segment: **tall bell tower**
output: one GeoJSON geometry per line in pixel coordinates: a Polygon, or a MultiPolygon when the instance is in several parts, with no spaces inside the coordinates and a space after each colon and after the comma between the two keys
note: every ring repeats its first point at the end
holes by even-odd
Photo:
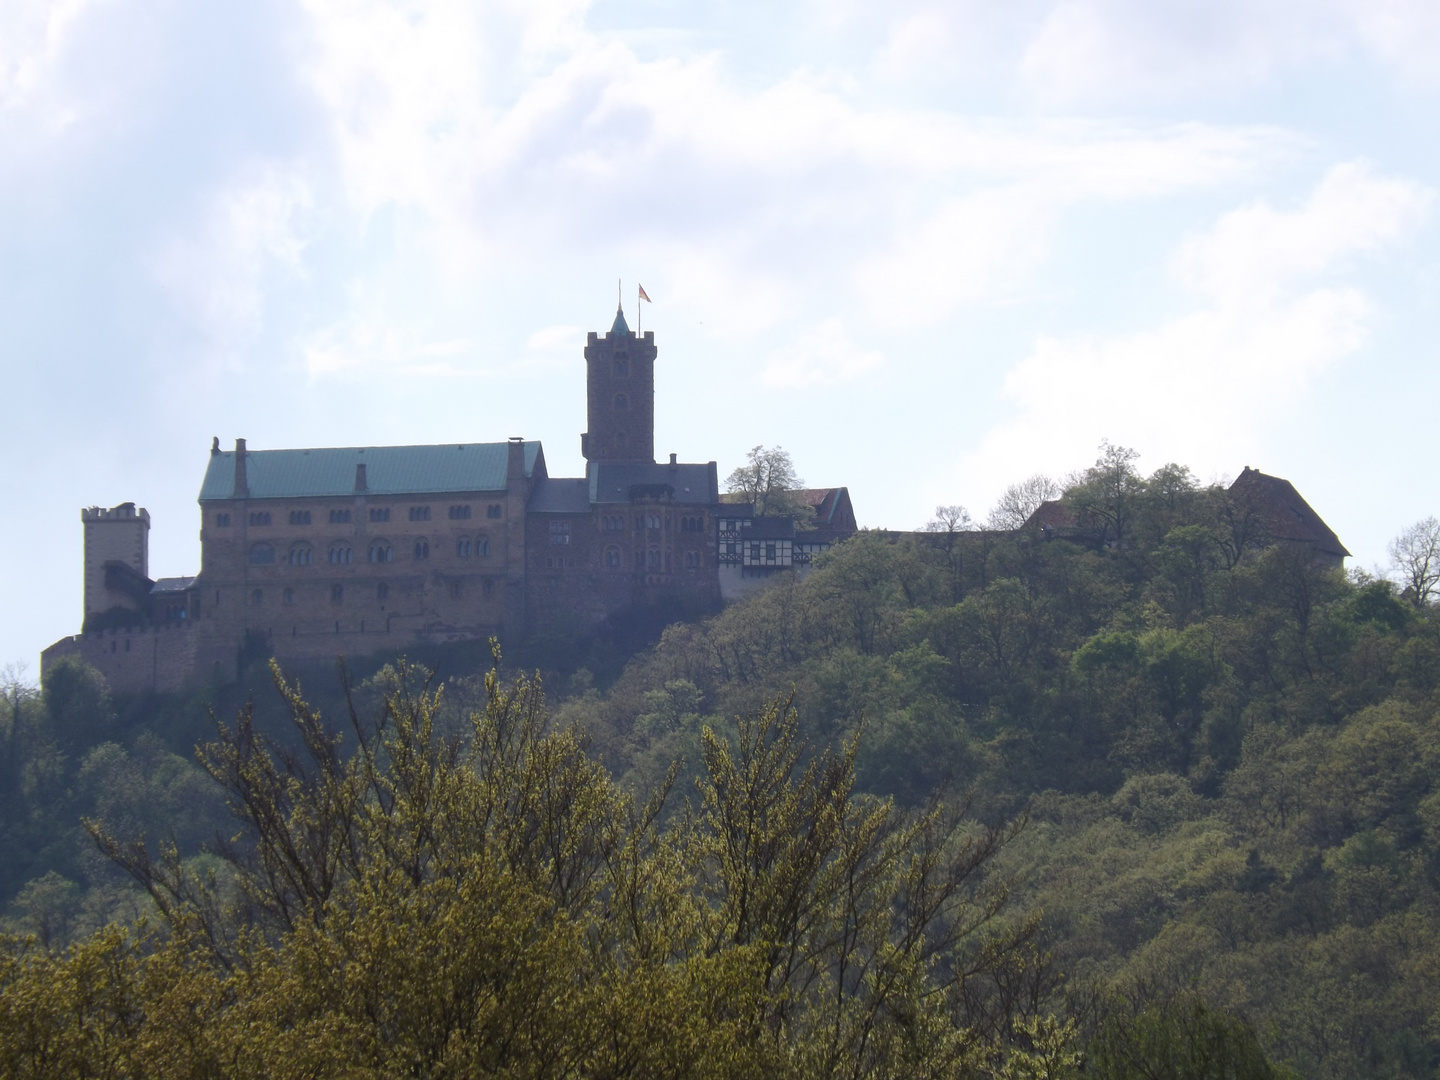
{"type": "Polygon", "coordinates": [[[657,355],[653,330],[638,336],[628,328],[622,308],[618,308],[611,331],[602,337],[593,331],[588,334],[584,354],[587,364],[587,430],[582,436],[582,455],[590,462],[654,463],[654,365],[657,355]]]}

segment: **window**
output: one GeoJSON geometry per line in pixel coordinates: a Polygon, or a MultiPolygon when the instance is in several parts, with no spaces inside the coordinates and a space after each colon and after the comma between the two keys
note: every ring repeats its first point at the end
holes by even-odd
{"type": "Polygon", "coordinates": [[[502,517],[503,510],[501,504],[490,504],[487,507],[486,517],[492,519],[498,519],[502,517]]]}
{"type": "Polygon", "coordinates": [[[311,565],[313,557],[313,550],[309,544],[297,544],[290,549],[288,562],[293,566],[311,565]]]}
{"type": "Polygon", "coordinates": [[[624,531],[625,525],[625,520],[623,516],[606,516],[602,518],[602,529],[605,531],[624,531]]]}
{"type": "Polygon", "coordinates": [[[369,520],[373,523],[381,523],[390,521],[390,507],[384,507],[382,508],[371,508],[369,511],[369,520]]]}
{"type": "Polygon", "coordinates": [[[289,514],[289,525],[311,525],[311,511],[307,510],[301,511],[291,511],[289,514]]]}
{"type": "Polygon", "coordinates": [[[392,550],[388,541],[378,539],[371,542],[368,552],[368,559],[370,563],[387,563],[392,561],[392,550]]]}
{"type": "Polygon", "coordinates": [[[475,555],[478,557],[487,557],[490,553],[490,543],[487,536],[476,537],[475,544],[475,555]]]}
{"type": "Polygon", "coordinates": [[[681,516],[681,531],[695,533],[700,533],[704,531],[704,518],[693,516],[681,516]]]}
{"type": "Polygon", "coordinates": [[[377,600],[384,602],[388,597],[388,593],[389,591],[388,584],[382,582],[377,585],[377,600]]]}
{"type": "Polygon", "coordinates": [[[431,508],[428,506],[416,506],[409,508],[409,520],[412,522],[429,521],[431,518],[431,508]]]}
{"type": "Polygon", "coordinates": [[[226,528],[230,527],[230,514],[227,512],[216,513],[216,527],[226,528]]]}
{"type": "Polygon", "coordinates": [[[642,550],[636,550],[635,555],[636,569],[643,569],[645,565],[645,552],[642,550]]]}
{"type": "Polygon", "coordinates": [[[425,560],[429,558],[429,546],[427,538],[416,539],[413,547],[414,559],[419,560],[425,560]]]}
{"type": "MultiPolygon", "coordinates": [[[[334,604],[339,604],[343,602],[343,585],[339,584],[334,584],[331,589],[331,602],[334,604]]],[[[337,633],[338,631],[338,623],[337,625],[337,633]]]]}
{"type": "Polygon", "coordinates": [[[461,598],[462,592],[461,582],[451,582],[448,587],[449,594],[452,599],[457,599],[461,598]]]}
{"type": "Polygon", "coordinates": [[[249,553],[249,561],[251,565],[266,565],[275,563],[275,550],[273,546],[268,544],[256,544],[251,547],[249,553]]]}
{"type": "Polygon", "coordinates": [[[616,412],[623,412],[628,411],[628,396],[625,394],[615,394],[613,401],[613,407],[616,412]]]}
{"type": "Polygon", "coordinates": [[[684,555],[684,564],[687,569],[692,569],[697,568],[700,564],[700,559],[698,553],[693,551],[686,551],[684,555]]]}
{"type": "Polygon", "coordinates": [[[249,525],[254,526],[269,526],[271,523],[271,513],[267,511],[259,511],[249,513],[249,525]]]}
{"type": "Polygon", "coordinates": [[[347,524],[351,523],[351,509],[331,509],[329,512],[329,520],[330,524],[347,524]]]}
{"type": "Polygon", "coordinates": [[[471,505],[458,505],[449,507],[448,515],[450,520],[469,520],[471,517],[471,505]]]}
{"type": "Polygon", "coordinates": [[[661,567],[661,552],[657,549],[650,549],[648,557],[648,564],[651,569],[658,569],[661,567]]]}
{"type": "Polygon", "coordinates": [[[608,567],[619,567],[621,564],[621,557],[620,550],[616,547],[612,547],[605,548],[604,557],[604,565],[608,567]]]}
{"type": "Polygon", "coordinates": [[[749,544],[750,550],[750,558],[753,563],[760,564],[761,554],[760,556],[761,546],[759,542],[753,542],[749,544]]]}
{"type": "Polygon", "coordinates": [[[343,543],[339,543],[331,546],[329,550],[328,557],[331,564],[341,565],[351,563],[352,559],[352,548],[347,544],[343,543]]]}
{"type": "Polygon", "coordinates": [[[469,538],[465,537],[461,537],[457,539],[456,550],[457,557],[464,558],[468,558],[471,554],[472,548],[472,544],[469,538]]]}
{"type": "Polygon", "coordinates": [[[571,536],[571,523],[567,521],[556,521],[549,524],[549,537],[551,545],[569,545],[571,536]]]}
{"type": "Polygon", "coordinates": [[[661,529],[662,525],[661,516],[652,514],[646,516],[645,520],[647,529],[656,530],[661,529]]]}
{"type": "Polygon", "coordinates": [[[776,558],[776,545],[773,543],[766,543],[766,560],[769,564],[775,562],[776,558]]]}
{"type": "Polygon", "coordinates": [[[258,606],[262,604],[263,598],[263,592],[259,589],[254,589],[251,594],[251,601],[253,605],[258,606]]]}
{"type": "Polygon", "coordinates": [[[294,598],[294,590],[291,588],[285,588],[283,592],[283,603],[288,606],[293,604],[294,598]]]}
{"type": "Polygon", "coordinates": [[[624,357],[616,357],[613,362],[613,375],[620,377],[628,377],[628,359],[624,357]]]}

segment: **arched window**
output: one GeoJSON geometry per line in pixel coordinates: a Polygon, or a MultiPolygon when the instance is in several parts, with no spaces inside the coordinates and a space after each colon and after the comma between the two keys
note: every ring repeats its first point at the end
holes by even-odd
{"type": "Polygon", "coordinates": [[[343,602],[343,585],[339,584],[333,584],[331,592],[331,601],[335,604],[339,604],[343,602]]]}
{"type": "Polygon", "coordinates": [[[620,412],[628,411],[628,395],[622,393],[614,395],[613,406],[615,411],[620,412]]]}
{"type": "Polygon", "coordinates": [[[271,544],[254,544],[249,550],[249,561],[251,565],[260,565],[273,564],[275,560],[275,549],[271,544]]]}
{"type": "Polygon", "coordinates": [[[461,537],[457,539],[456,548],[456,555],[461,558],[466,558],[471,555],[472,547],[472,541],[467,537],[461,537]]]}
{"type": "Polygon", "coordinates": [[[653,530],[659,530],[662,525],[660,515],[646,515],[646,528],[653,530]]]}
{"type": "Polygon", "coordinates": [[[621,555],[620,550],[616,547],[612,546],[605,549],[604,558],[604,564],[608,567],[619,567],[621,564],[621,555]]]}
{"type": "Polygon", "coordinates": [[[693,551],[686,551],[684,558],[684,564],[687,569],[693,569],[699,567],[700,561],[698,553],[693,551]]]}
{"type": "Polygon", "coordinates": [[[651,549],[649,552],[648,566],[653,569],[659,569],[661,566],[661,552],[657,549],[651,549]]]}
{"type": "Polygon", "coordinates": [[[428,540],[424,538],[420,538],[415,541],[413,551],[415,560],[425,560],[429,558],[429,547],[428,540]]]}
{"type": "Polygon", "coordinates": [[[482,535],[475,539],[474,549],[476,557],[487,557],[490,553],[490,542],[488,537],[482,535]]]}
{"type": "Polygon", "coordinates": [[[368,553],[369,563],[387,563],[392,561],[392,548],[388,541],[381,539],[371,540],[368,553]]]}
{"type": "Polygon", "coordinates": [[[293,566],[311,565],[313,557],[313,550],[309,544],[296,544],[289,551],[289,564],[293,566]]]}
{"type": "Polygon", "coordinates": [[[635,553],[635,561],[637,569],[643,569],[645,565],[645,551],[637,549],[635,553]]]}
{"type": "Polygon", "coordinates": [[[350,545],[342,542],[332,545],[329,550],[328,557],[330,563],[340,565],[352,563],[353,552],[350,545]]]}
{"type": "Polygon", "coordinates": [[[293,604],[294,598],[294,589],[286,587],[283,592],[283,602],[285,605],[289,605],[293,604]]]}

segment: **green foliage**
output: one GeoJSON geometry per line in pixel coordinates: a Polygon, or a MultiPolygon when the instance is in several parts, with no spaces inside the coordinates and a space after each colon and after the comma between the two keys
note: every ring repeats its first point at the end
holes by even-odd
{"type": "Polygon", "coordinates": [[[1135,1015],[1122,1004],[1115,1006],[1087,1046],[1087,1072],[1104,1080],[1281,1080],[1294,1074],[1273,1065],[1265,1056],[1255,1032],[1239,1018],[1209,1009],[1202,1001],[1182,999],[1146,1006],[1135,1015]]]}
{"type": "MultiPolygon", "coordinates": [[[[351,711],[350,751],[290,682],[275,674],[303,754],[281,752],[256,734],[250,709],[199,752],[203,768],[225,791],[242,831],[217,866],[194,866],[170,843],[155,850],[89,822],[96,843],[146,889],[159,918],[128,933],[112,926],[58,953],[33,939],[10,939],[0,957],[0,1073],[8,1075],[383,1076],[1058,1076],[1076,1062],[1075,1027],[1039,1009],[1047,968],[1030,919],[1005,920],[1006,886],[985,872],[1016,827],[984,829],[937,804],[911,815],[853,790],[856,744],[815,753],[800,741],[798,715],[783,701],[737,722],[730,740],[705,727],[698,801],[662,825],[666,786],[637,804],[586,751],[576,731],[551,726],[537,683],[523,678],[505,686],[493,670],[463,739],[446,735],[442,701],[403,664],[385,677],[379,720],[367,724],[351,711]]],[[[697,690],[677,680],[652,700],[660,716],[683,717],[697,690]]],[[[115,748],[100,748],[89,768],[125,768],[115,748]]]]}

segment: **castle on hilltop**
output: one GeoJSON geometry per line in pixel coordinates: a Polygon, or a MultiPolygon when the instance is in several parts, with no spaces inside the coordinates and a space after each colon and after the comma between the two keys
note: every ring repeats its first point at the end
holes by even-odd
{"type": "Polygon", "coordinates": [[[620,309],[609,332],[586,338],[588,430],[580,437],[587,472],[576,478],[549,477],[541,443],[514,437],[505,442],[389,447],[250,450],[242,438],[228,451],[214,441],[200,492],[202,565],[197,576],[151,580],[148,565],[149,513],[132,503],[84,510],[84,620],[81,634],[57,642],[42,653],[42,673],[64,656],[79,656],[99,669],[116,692],[173,691],[193,682],[237,678],[242,646],[258,642],[282,663],[403,650],[414,643],[473,640],[556,627],[591,628],[625,611],[659,605],[697,612],[710,610],[781,572],[804,572],[814,555],[857,531],[846,488],[805,491],[816,519],[799,532],[794,518],[757,518],[751,506],[721,501],[717,465],[654,461],[654,333],[632,333],[620,309]]]}

